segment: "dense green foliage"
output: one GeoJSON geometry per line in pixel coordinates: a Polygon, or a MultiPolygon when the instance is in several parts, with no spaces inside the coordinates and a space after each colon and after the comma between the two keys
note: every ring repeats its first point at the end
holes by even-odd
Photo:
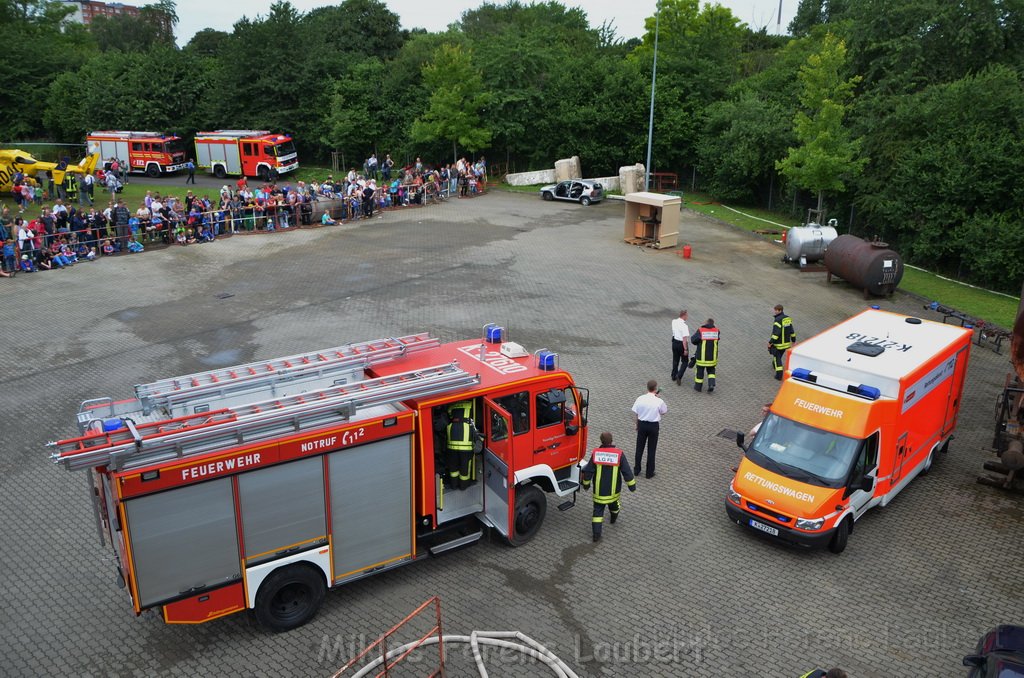
{"type": "Polygon", "coordinates": [[[255,127],[294,133],[304,161],[322,160],[335,150],[358,163],[372,152],[391,153],[399,164],[419,155],[435,163],[474,152],[516,170],[545,168],[561,157],[580,155],[586,175],[603,176],[645,158],[650,81],[657,24],[658,59],[652,170],[685,172],[718,198],[759,206],[770,197],[803,206],[818,200],[856,234],[881,236],[899,249],[910,262],[1015,293],[1024,275],[1024,129],[1024,0],[801,0],[788,37],[750,30],[726,8],[699,0],[661,0],[641,39],[623,41],[609,25],[591,29],[585,10],[553,2],[482,4],[440,33],[405,29],[383,0],[349,0],[303,13],[287,2],[276,2],[265,16],[241,18],[230,31],[202,30],[182,49],[170,40],[177,20],[173,0],[152,3],[140,22],[106,19],[89,28],[61,23],[67,9],[49,0],[0,0],[0,37],[10,56],[0,62],[6,96],[0,98],[0,140],[81,141],[89,129],[112,127],[172,131],[186,136],[202,128],[255,127]]]}

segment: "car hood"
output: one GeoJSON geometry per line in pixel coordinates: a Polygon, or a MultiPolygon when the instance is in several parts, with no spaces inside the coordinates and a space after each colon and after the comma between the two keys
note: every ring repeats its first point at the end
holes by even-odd
{"type": "Polygon", "coordinates": [[[733,488],[745,498],[757,503],[765,503],[781,512],[800,517],[817,516],[827,512],[825,508],[841,499],[842,489],[829,488],[802,482],[772,472],[744,458],[739,467],[733,482],[733,488]]]}
{"type": "Polygon", "coordinates": [[[557,184],[550,184],[552,185],[547,185],[540,188],[539,190],[542,191],[552,191],[556,188],[557,184]]]}

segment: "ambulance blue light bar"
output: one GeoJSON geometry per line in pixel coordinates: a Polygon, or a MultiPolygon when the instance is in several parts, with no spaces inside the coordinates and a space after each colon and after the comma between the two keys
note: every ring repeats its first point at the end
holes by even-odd
{"type": "Polygon", "coordinates": [[[852,394],[872,400],[877,400],[881,395],[881,391],[876,387],[860,384],[856,385],[852,384],[848,386],[847,391],[852,394]]]}
{"type": "Polygon", "coordinates": [[[791,371],[791,376],[796,379],[813,383],[817,382],[817,378],[809,369],[803,368],[798,368],[791,371]]]}

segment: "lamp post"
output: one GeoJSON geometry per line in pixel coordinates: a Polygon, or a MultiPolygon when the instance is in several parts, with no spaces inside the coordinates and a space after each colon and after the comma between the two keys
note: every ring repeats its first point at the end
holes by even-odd
{"type": "Polygon", "coordinates": [[[650,190],[650,175],[653,129],[653,122],[655,95],[655,86],[657,62],[658,42],[660,11],[660,0],[657,1],[656,8],[656,22],[653,65],[652,70],[651,95],[650,104],[649,125],[645,171],[645,190],[650,190]]]}

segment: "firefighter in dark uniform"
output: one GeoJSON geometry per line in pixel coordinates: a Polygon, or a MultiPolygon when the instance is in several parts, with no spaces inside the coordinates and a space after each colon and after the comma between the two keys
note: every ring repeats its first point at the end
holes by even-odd
{"type": "Polygon", "coordinates": [[[597,543],[601,538],[605,507],[610,509],[610,523],[615,524],[620,510],[620,495],[624,478],[629,491],[636,492],[636,481],[633,472],[621,449],[612,446],[612,434],[604,431],[600,436],[601,446],[592,451],[591,458],[582,470],[582,487],[588,490],[593,481],[593,512],[592,523],[593,541],[597,543]]]}
{"type": "Polygon", "coordinates": [[[783,307],[780,303],[774,307],[774,321],[771,338],[768,343],[768,349],[773,358],[774,377],[777,381],[783,378],[784,365],[784,353],[797,341],[791,318],[783,312],[783,307]]]}
{"type": "Polygon", "coordinates": [[[707,374],[708,384],[708,393],[712,393],[715,389],[716,381],[715,373],[718,360],[718,346],[720,334],[713,319],[708,319],[706,323],[698,328],[696,332],[691,336],[691,343],[696,346],[691,360],[696,365],[694,391],[702,392],[705,373],[707,374]]]}
{"type": "Polygon", "coordinates": [[[448,476],[448,486],[457,489],[465,489],[471,485],[473,481],[472,465],[477,434],[472,418],[472,401],[460,401],[450,405],[448,409],[449,422],[446,428],[446,451],[445,466],[448,476]]]}

